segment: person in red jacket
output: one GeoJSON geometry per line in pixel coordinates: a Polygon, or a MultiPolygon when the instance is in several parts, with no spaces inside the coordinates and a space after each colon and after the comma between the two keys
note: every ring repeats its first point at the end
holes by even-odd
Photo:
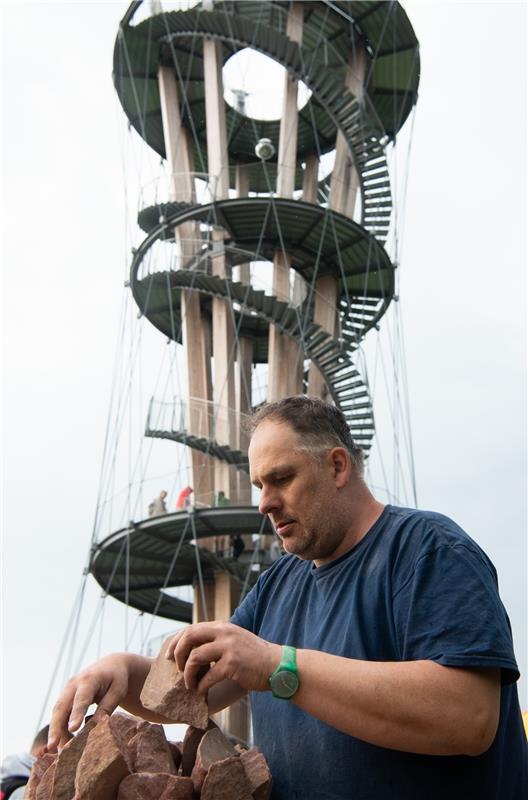
{"type": "Polygon", "coordinates": [[[191,500],[190,496],[193,492],[192,487],[188,486],[181,490],[176,503],[176,510],[189,509],[191,506],[191,500]]]}

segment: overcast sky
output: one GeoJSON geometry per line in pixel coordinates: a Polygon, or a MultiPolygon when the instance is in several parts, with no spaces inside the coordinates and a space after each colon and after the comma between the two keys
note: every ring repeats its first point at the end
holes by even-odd
{"type": "MultiPolygon", "coordinates": [[[[124,209],[123,153],[126,148],[123,115],[111,82],[113,42],[125,3],[6,3],[2,4],[3,396],[3,731],[2,751],[7,752],[28,747],[38,719],[85,563],[93,524],[105,428],[129,258],[124,209]]],[[[526,7],[524,3],[444,3],[404,2],[421,44],[422,74],[411,155],[400,280],[419,505],[444,512],[458,521],[488,553],[497,567],[502,597],[512,621],[518,660],[523,674],[527,670],[526,425],[526,7]]],[[[104,652],[123,648],[123,607],[109,600],[99,648],[104,652]]],[[[89,577],[79,639],[84,638],[100,592],[89,577]]],[[[152,628],[153,634],[171,627],[167,621],[152,628]]],[[[527,708],[526,681],[522,683],[522,706],[527,708]]]]}

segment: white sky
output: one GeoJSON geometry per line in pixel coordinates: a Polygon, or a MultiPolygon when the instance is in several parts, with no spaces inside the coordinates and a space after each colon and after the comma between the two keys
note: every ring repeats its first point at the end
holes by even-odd
{"type": "MultiPolygon", "coordinates": [[[[119,318],[128,266],[124,220],[123,115],[111,82],[113,43],[125,3],[6,3],[2,4],[3,394],[3,712],[2,750],[7,753],[30,745],[87,555],[93,522],[119,318]]],[[[512,620],[518,660],[523,674],[527,668],[526,425],[526,7],[524,3],[442,3],[406,2],[405,6],[421,43],[422,74],[412,150],[399,288],[405,329],[419,505],[444,512],[459,522],[489,554],[498,569],[502,597],[512,620]]],[[[123,648],[123,607],[110,600],[102,652],[123,648]]],[[[93,608],[99,593],[90,577],[86,598],[93,608]]],[[[167,621],[152,629],[155,634],[172,627],[167,621]]],[[[522,706],[528,707],[525,680],[522,685],[522,706]]],[[[79,638],[83,640],[89,620],[82,622],[79,638]]]]}

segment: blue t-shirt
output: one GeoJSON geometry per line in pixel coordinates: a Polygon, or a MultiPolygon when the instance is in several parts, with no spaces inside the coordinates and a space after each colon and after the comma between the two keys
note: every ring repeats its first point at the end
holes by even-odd
{"type": "Polygon", "coordinates": [[[369,661],[431,660],[452,667],[500,667],[502,676],[501,714],[498,732],[491,748],[481,756],[424,756],[374,746],[339,731],[307,713],[293,703],[275,698],[268,692],[251,692],[254,739],[268,761],[274,780],[272,800],[473,800],[519,800],[527,795],[528,754],[515,683],[519,675],[513,651],[510,624],[498,594],[495,568],[477,544],[451,520],[439,514],[387,506],[374,526],[354,548],[329,564],[316,568],[313,563],[286,554],[264,573],[230,620],[269,641],[369,661]]]}

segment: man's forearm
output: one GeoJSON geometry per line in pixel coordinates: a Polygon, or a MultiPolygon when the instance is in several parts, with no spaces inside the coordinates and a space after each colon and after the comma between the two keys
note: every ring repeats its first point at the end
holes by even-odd
{"type": "Polygon", "coordinates": [[[299,650],[296,657],[302,686],[292,700],[308,713],[350,735],[379,746],[410,752],[437,755],[476,755],[488,749],[494,737],[498,720],[500,691],[498,670],[489,669],[481,670],[444,667],[431,661],[399,662],[369,662],[338,657],[317,651],[299,650]]]}

